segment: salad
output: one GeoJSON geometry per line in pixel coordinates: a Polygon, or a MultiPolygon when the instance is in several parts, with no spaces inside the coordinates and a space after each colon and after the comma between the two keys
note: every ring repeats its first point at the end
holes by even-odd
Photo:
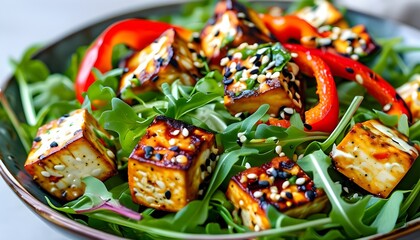
{"type": "Polygon", "coordinates": [[[336,239],[357,238],[390,232],[419,217],[419,174],[412,169],[418,168],[420,145],[419,68],[404,64],[403,53],[420,49],[399,44],[402,39],[375,39],[363,25],[349,25],[344,13],[328,1],[298,1],[286,10],[276,6],[256,8],[245,2],[226,1],[187,4],[183,15],[152,20],[128,19],[114,23],[106,29],[88,46],[82,46],[70,59],[66,73],[51,73],[43,62],[31,58],[36,49],[30,49],[16,66],[15,75],[21,95],[26,123],[18,122],[2,96],[3,109],[14,125],[28,156],[24,168],[44,191],[51,207],[80,223],[126,238],[235,238],[336,239]]]}

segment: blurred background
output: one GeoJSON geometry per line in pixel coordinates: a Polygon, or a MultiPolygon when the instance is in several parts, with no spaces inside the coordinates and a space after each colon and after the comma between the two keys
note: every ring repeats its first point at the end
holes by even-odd
{"type": "MultiPolygon", "coordinates": [[[[7,77],[13,72],[9,62],[9,58],[18,59],[27,47],[33,44],[48,44],[82,27],[87,26],[101,19],[108,18],[125,12],[129,12],[139,8],[159,5],[163,3],[180,2],[172,0],[121,0],[117,1],[105,0],[40,0],[34,1],[20,0],[6,1],[0,1],[0,87],[2,87],[7,77]]],[[[1,178],[0,181],[0,211],[2,218],[0,222],[0,232],[3,239],[42,239],[46,240],[53,239],[68,239],[70,238],[53,229],[27,208],[9,188],[1,178]]],[[[395,19],[420,29],[420,1],[416,0],[336,0],[337,4],[352,9],[378,16],[395,19]]]]}

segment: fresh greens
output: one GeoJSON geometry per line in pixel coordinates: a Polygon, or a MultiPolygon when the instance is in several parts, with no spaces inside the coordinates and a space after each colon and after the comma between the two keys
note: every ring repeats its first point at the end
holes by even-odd
{"type": "MultiPolygon", "coordinates": [[[[232,117],[223,104],[224,88],[222,75],[218,70],[209,72],[193,86],[186,86],[177,81],[171,84],[163,83],[159,92],[135,94],[129,90],[118,96],[118,85],[123,69],[117,67],[118,61],[131,52],[125,46],[119,45],[113,50],[113,70],[103,73],[94,68],[96,79],[85,94],[85,100],[81,106],[75,99],[73,83],[87,46],[81,46],[71,58],[65,74],[51,73],[46,65],[32,56],[40,49],[31,46],[19,61],[13,60],[26,122],[20,123],[0,91],[0,97],[4,111],[0,111],[0,119],[7,115],[15,128],[27,152],[37,129],[47,122],[80,107],[88,109],[106,130],[112,133],[118,150],[119,174],[103,183],[92,177],[84,178],[86,189],[82,197],[61,206],[55,206],[46,198],[51,207],[66,214],[76,221],[121,237],[149,239],[162,238],[178,239],[211,237],[223,234],[224,239],[236,238],[287,239],[343,239],[364,237],[377,233],[387,233],[420,216],[420,183],[417,173],[411,171],[388,199],[382,199],[368,194],[355,188],[333,169],[329,152],[346,134],[353,124],[371,119],[379,119],[384,125],[395,128],[411,139],[410,144],[420,144],[420,121],[410,124],[407,116],[392,116],[374,109],[378,106],[367,94],[364,88],[354,83],[337,81],[340,98],[340,111],[341,121],[332,133],[305,131],[300,114],[293,114],[290,119],[291,127],[285,128],[264,124],[269,118],[267,104],[261,105],[255,113],[232,117]],[[221,153],[203,198],[192,201],[178,213],[164,213],[137,205],[132,200],[126,174],[126,162],[129,155],[152,121],[158,115],[174,118],[211,131],[215,133],[221,153]],[[279,212],[272,206],[268,206],[266,213],[273,229],[254,233],[242,225],[242,221],[224,194],[231,177],[249,166],[260,166],[281,153],[296,161],[304,171],[311,175],[317,187],[323,188],[332,208],[304,219],[296,219],[279,212]],[[343,189],[350,189],[351,194],[343,189]]],[[[420,70],[419,66],[409,66],[404,62],[403,53],[419,51],[419,47],[401,46],[401,38],[381,40],[382,49],[377,58],[367,62],[373,70],[382,74],[396,87],[405,83],[420,70]]],[[[214,1],[186,4],[181,17],[169,15],[163,19],[199,31],[212,14],[214,1]]],[[[277,44],[270,49],[279,72],[292,57],[277,44]]],[[[316,103],[314,88],[309,81],[307,103],[316,103]]],[[[314,4],[313,1],[301,1],[293,5],[295,9],[314,4]]],[[[418,158],[412,168],[420,165],[418,158]]]]}

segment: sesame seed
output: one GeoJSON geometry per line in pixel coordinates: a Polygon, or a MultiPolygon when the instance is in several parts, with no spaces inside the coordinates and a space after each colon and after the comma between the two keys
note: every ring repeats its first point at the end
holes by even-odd
{"type": "Polygon", "coordinates": [[[284,108],[284,112],[287,114],[292,115],[294,113],[294,109],[292,108],[284,108]]]}
{"type": "Polygon", "coordinates": [[[359,55],[363,54],[364,52],[362,48],[360,47],[356,47],[354,50],[355,53],[359,55]]]}
{"type": "Polygon", "coordinates": [[[315,193],[312,191],[310,190],[305,192],[305,196],[308,200],[313,201],[315,198],[315,193]]]}
{"type": "Polygon", "coordinates": [[[286,180],[287,181],[284,181],[282,185],[282,189],[286,189],[288,186],[289,188],[290,182],[286,180]]]}
{"type": "Polygon", "coordinates": [[[247,181],[247,177],[243,175],[242,174],[240,181],[242,183],[248,182],[247,181]]]}
{"type": "Polygon", "coordinates": [[[155,200],[154,197],[148,196],[144,199],[149,203],[155,202],[153,201],[155,200]]]}
{"type": "Polygon", "coordinates": [[[109,149],[106,151],[108,158],[109,156],[112,160],[113,159],[115,158],[115,154],[110,150],[109,149]]]}
{"type": "Polygon", "coordinates": [[[268,181],[265,180],[262,180],[258,181],[258,183],[259,187],[264,188],[268,187],[270,184],[268,181]]]}
{"type": "Polygon", "coordinates": [[[262,58],[261,63],[264,64],[268,63],[270,59],[269,58],[267,55],[264,55],[262,58]]]}
{"type": "Polygon", "coordinates": [[[343,190],[347,193],[349,193],[349,191],[348,187],[343,187],[343,190]]]}
{"type": "Polygon", "coordinates": [[[159,188],[164,189],[166,188],[166,186],[164,182],[160,180],[157,180],[156,183],[157,184],[159,188]]]}
{"type": "Polygon", "coordinates": [[[332,41],[330,40],[332,39],[326,38],[318,38],[317,41],[318,39],[318,44],[321,46],[325,46],[330,45],[332,41]]]}
{"type": "Polygon", "coordinates": [[[264,75],[258,75],[257,80],[260,84],[261,83],[265,81],[266,80],[266,76],[264,75]]]}
{"type": "Polygon", "coordinates": [[[239,203],[240,206],[243,206],[244,205],[244,201],[242,200],[240,200],[239,203]]]}
{"type": "Polygon", "coordinates": [[[287,191],[286,190],[285,195],[286,197],[290,199],[293,199],[293,194],[291,192],[287,191]]]}
{"type": "Polygon", "coordinates": [[[67,167],[64,165],[56,165],[55,164],[54,169],[57,170],[61,171],[65,169],[67,167]]]}
{"type": "Polygon", "coordinates": [[[210,175],[212,171],[212,167],[211,166],[207,166],[207,171],[210,175]]]}
{"type": "Polygon", "coordinates": [[[355,76],[355,80],[360,84],[362,85],[363,83],[363,79],[361,75],[360,74],[356,74],[355,76]]]}
{"type": "Polygon", "coordinates": [[[237,52],[233,54],[233,59],[242,59],[242,53],[241,52],[237,52]]]}
{"type": "Polygon", "coordinates": [[[351,54],[353,51],[353,47],[352,46],[348,46],[345,51],[346,51],[347,54],[351,54]]]}
{"type": "Polygon", "coordinates": [[[176,136],[180,133],[180,130],[177,129],[171,132],[170,133],[171,135],[176,136]]]}
{"type": "Polygon", "coordinates": [[[237,15],[238,18],[242,18],[242,19],[246,17],[245,13],[241,12],[238,12],[237,15]]]}
{"type": "Polygon", "coordinates": [[[49,177],[52,175],[48,172],[46,171],[41,171],[41,175],[48,178],[49,177]]]}
{"type": "Polygon", "coordinates": [[[354,72],[354,70],[350,67],[346,67],[345,70],[349,73],[353,74],[354,72]]]}
{"type": "Polygon", "coordinates": [[[245,135],[243,135],[239,137],[239,141],[242,143],[246,142],[247,138],[245,135]]]}
{"type": "Polygon", "coordinates": [[[301,154],[298,156],[298,160],[302,159],[304,156],[304,154],[301,154]]]}
{"type": "Polygon", "coordinates": [[[278,193],[278,189],[277,186],[271,186],[270,188],[270,192],[274,193],[278,193]]]}
{"type": "Polygon", "coordinates": [[[261,228],[259,225],[255,225],[254,227],[254,231],[258,232],[259,230],[260,232],[261,228]]]}
{"type": "Polygon", "coordinates": [[[298,57],[298,54],[293,52],[291,53],[291,57],[295,58],[298,57]]]}
{"type": "Polygon", "coordinates": [[[256,61],[257,57],[255,56],[254,56],[250,58],[249,61],[250,63],[254,63],[256,61]]]}
{"type": "Polygon", "coordinates": [[[246,170],[247,169],[251,168],[251,166],[249,162],[246,162],[245,165],[246,170]]]}
{"type": "Polygon", "coordinates": [[[301,177],[301,178],[296,179],[296,184],[299,185],[303,185],[306,181],[306,179],[301,177]]]}
{"type": "Polygon", "coordinates": [[[80,162],[81,161],[83,160],[79,157],[76,157],[75,160],[80,162]]]}
{"type": "Polygon", "coordinates": [[[182,134],[184,137],[188,137],[189,135],[189,130],[187,128],[183,128],[182,130],[182,134]]]}
{"type": "Polygon", "coordinates": [[[280,73],[278,72],[276,72],[272,74],[271,77],[273,79],[277,79],[280,75],[280,73]]]}
{"type": "Polygon", "coordinates": [[[204,192],[203,189],[200,189],[198,192],[199,197],[200,196],[203,195],[204,192]]]}
{"type": "Polygon", "coordinates": [[[38,136],[34,138],[34,142],[39,142],[43,139],[39,136],[38,136]]]}
{"type": "Polygon", "coordinates": [[[254,173],[249,173],[251,174],[247,174],[246,178],[247,176],[247,178],[253,180],[251,179],[256,179],[259,177],[254,173]]]}
{"type": "Polygon", "coordinates": [[[172,157],[170,161],[173,163],[177,160],[176,159],[175,157],[172,157]]]}
{"type": "Polygon", "coordinates": [[[58,143],[54,141],[50,143],[50,146],[51,148],[58,147],[58,143]]]}
{"type": "Polygon", "coordinates": [[[255,198],[259,198],[263,196],[263,192],[259,191],[255,191],[253,194],[253,195],[255,198]]]}
{"type": "Polygon", "coordinates": [[[255,75],[259,72],[259,69],[257,68],[252,69],[249,73],[252,75],[256,74],[255,75]]]}
{"type": "Polygon", "coordinates": [[[356,61],[359,59],[359,56],[355,54],[353,54],[349,57],[352,57],[350,58],[356,61]]]}
{"type": "Polygon", "coordinates": [[[282,151],[282,146],[281,145],[277,145],[275,148],[275,152],[278,154],[280,154],[282,151]]]}
{"type": "Polygon", "coordinates": [[[170,199],[172,194],[171,193],[170,189],[169,191],[168,189],[165,193],[165,195],[166,199],[170,199]]]}
{"type": "Polygon", "coordinates": [[[390,103],[387,104],[383,106],[383,111],[386,112],[390,110],[392,106],[392,104],[390,103]]]}
{"type": "Polygon", "coordinates": [[[242,116],[240,115],[244,114],[241,112],[239,112],[235,114],[234,117],[238,118],[242,116]]]}
{"type": "Polygon", "coordinates": [[[228,61],[229,63],[229,58],[227,57],[225,57],[221,59],[220,64],[222,67],[227,65],[228,61]]]}
{"type": "Polygon", "coordinates": [[[188,160],[186,156],[184,155],[180,155],[182,154],[178,155],[175,157],[176,162],[181,163],[186,163],[188,160]]]}
{"type": "Polygon", "coordinates": [[[172,138],[168,141],[169,145],[175,145],[176,143],[176,139],[172,138]]]}
{"type": "Polygon", "coordinates": [[[102,173],[102,169],[98,168],[93,170],[92,170],[91,174],[93,175],[91,176],[98,176],[102,173]]]}

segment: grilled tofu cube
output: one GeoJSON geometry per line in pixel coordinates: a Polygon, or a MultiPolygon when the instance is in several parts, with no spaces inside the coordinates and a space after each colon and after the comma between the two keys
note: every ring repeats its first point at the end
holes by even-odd
{"type": "Polygon", "coordinates": [[[416,121],[420,120],[420,74],[417,74],[408,82],[403,85],[397,89],[398,94],[402,97],[407,104],[412,114],[413,120],[416,121]]]}
{"type": "Polygon", "coordinates": [[[323,0],[321,1],[315,1],[315,6],[308,6],[301,9],[294,13],[296,15],[300,18],[304,19],[314,27],[318,28],[322,26],[329,25],[336,26],[344,28],[348,28],[348,25],[344,18],[342,14],[333,4],[328,1],[323,0]]]}
{"type": "Polygon", "coordinates": [[[125,100],[127,99],[124,93],[129,89],[136,94],[139,94],[150,91],[158,91],[163,83],[170,84],[177,80],[186,85],[194,85],[196,81],[201,75],[199,68],[201,68],[205,65],[197,53],[198,49],[198,45],[187,41],[172,28],[166,31],[157,39],[147,47],[142,50],[137,52],[126,61],[125,71],[120,82],[120,88],[121,98],[125,100]]]}
{"type": "Polygon", "coordinates": [[[266,214],[267,205],[272,205],[279,211],[290,216],[295,217],[304,218],[310,214],[322,211],[328,202],[328,200],[323,190],[316,188],[313,181],[309,177],[296,163],[286,157],[277,157],[260,167],[252,167],[236,175],[230,180],[226,194],[228,198],[233,204],[243,220],[243,224],[253,230],[257,231],[271,228],[270,224],[266,214]]]}
{"type": "Polygon", "coordinates": [[[224,77],[223,82],[225,86],[224,104],[232,115],[242,112],[254,113],[262,104],[269,104],[270,106],[268,113],[277,116],[280,114],[280,110],[285,109],[289,116],[295,111],[300,113],[304,110],[301,98],[303,96],[300,81],[295,78],[300,68],[294,63],[289,61],[291,58],[290,54],[284,51],[279,43],[275,44],[262,44],[257,46],[253,45],[243,44],[239,47],[235,49],[231,49],[226,57],[221,60],[221,64],[225,66],[223,71],[224,77]]]}
{"type": "Polygon", "coordinates": [[[177,120],[167,118],[159,115],[148,128],[146,133],[139,142],[129,158],[128,167],[128,181],[133,201],[139,204],[165,211],[175,212],[180,210],[189,202],[197,198],[203,194],[203,182],[207,180],[215,166],[216,162],[215,138],[214,134],[202,129],[182,122],[177,120]]]}
{"type": "Polygon", "coordinates": [[[362,123],[358,123],[354,126],[340,143],[332,150],[331,155],[335,168],[341,173],[350,179],[359,186],[372,194],[381,197],[386,198],[405,175],[413,164],[419,154],[415,146],[411,145],[407,137],[402,134],[395,129],[384,126],[383,124],[376,120],[369,120],[362,123]]]}
{"type": "Polygon", "coordinates": [[[269,31],[262,22],[255,11],[247,8],[242,4],[232,0],[226,0],[224,1],[220,1],[216,6],[214,14],[203,29],[200,35],[202,49],[209,60],[211,67],[216,68],[217,70],[221,58],[223,58],[226,54],[228,49],[237,47],[243,43],[253,44],[254,43],[260,43],[275,42],[269,31]]]}
{"type": "Polygon", "coordinates": [[[93,176],[103,181],[117,173],[116,165],[114,161],[115,156],[112,150],[113,147],[107,144],[112,137],[104,130],[87,110],[83,109],[79,109],[71,113],[49,123],[41,127],[38,131],[24,166],[26,170],[41,187],[56,197],[62,200],[69,201],[77,198],[83,194],[85,187],[81,180],[85,177],[89,176],[93,176]]]}

